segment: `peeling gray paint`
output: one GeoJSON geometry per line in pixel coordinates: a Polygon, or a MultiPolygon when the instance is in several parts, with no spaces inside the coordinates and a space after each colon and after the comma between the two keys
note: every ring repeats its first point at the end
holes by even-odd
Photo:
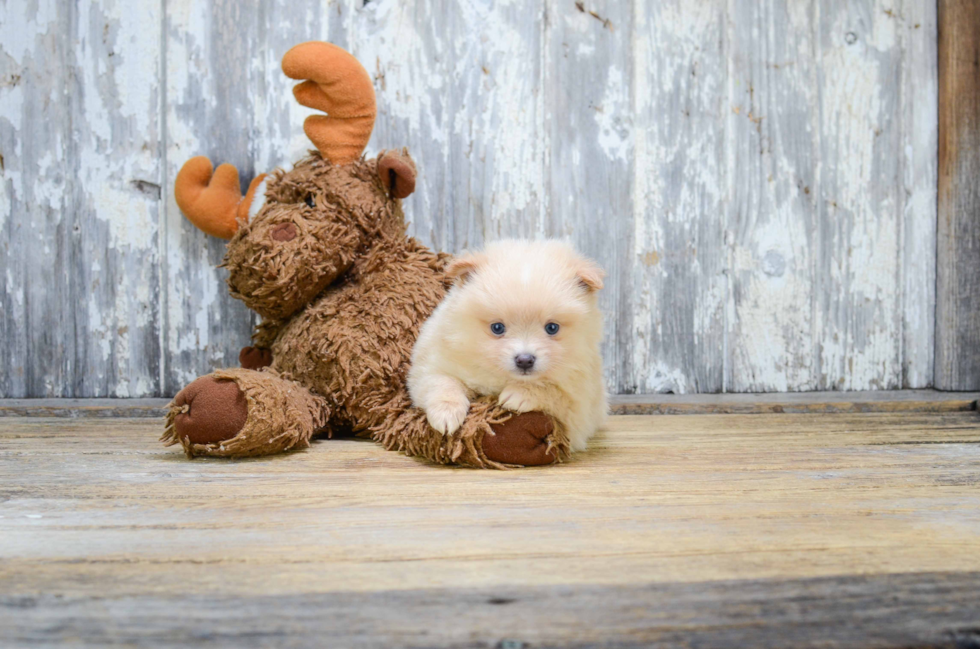
{"type": "Polygon", "coordinates": [[[936,6],[907,0],[654,0],[531,3],[442,0],[199,2],[184,0],[0,3],[0,341],[0,397],[158,396],[172,394],[198,375],[235,362],[255,317],[228,296],[219,268],[224,243],[204,237],[182,218],[172,198],[172,182],[182,162],[197,153],[237,165],[245,185],[255,173],[298,159],[309,146],[300,126],[308,110],[296,105],[278,63],[287,47],[307,39],[327,39],[351,50],[373,75],[379,102],[379,120],[368,151],[408,145],[422,172],[418,191],[406,202],[413,233],[432,246],[456,252],[504,236],[568,236],[607,268],[605,352],[609,387],[618,392],[704,392],[925,387],[932,384],[935,291],[936,6]]]}

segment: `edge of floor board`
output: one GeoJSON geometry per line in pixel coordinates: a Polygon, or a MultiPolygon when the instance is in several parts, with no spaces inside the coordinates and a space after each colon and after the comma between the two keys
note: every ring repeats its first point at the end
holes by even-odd
{"type": "Polygon", "coordinates": [[[948,412],[976,411],[980,392],[947,392],[925,389],[921,390],[835,392],[803,392],[756,394],[631,395],[621,395],[610,398],[612,414],[633,415],[676,414],[744,414],[799,413],[948,412]]]}
{"type": "MultiPolygon", "coordinates": [[[[669,394],[619,395],[610,397],[610,412],[615,415],[667,415],[801,413],[838,413],[915,412],[926,413],[976,411],[980,392],[947,392],[927,390],[840,392],[809,392],[754,394],[704,394],[682,395],[669,394]]],[[[122,399],[103,398],[81,399],[0,399],[0,417],[111,418],[149,418],[162,417],[170,400],[166,398],[122,399]]]]}
{"type": "Polygon", "coordinates": [[[16,594],[0,613],[0,641],[23,642],[23,646],[60,646],[69,638],[72,646],[192,646],[206,637],[208,647],[320,646],[326,636],[337,646],[516,647],[629,647],[694,646],[706,648],[755,647],[975,647],[980,634],[975,622],[980,611],[975,589],[980,572],[922,572],[783,579],[779,578],[614,585],[495,586],[354,592],[333,591],[268,595],[200,594],[157,592],[97,597],[63,597],[46,593],[16,594]]]}

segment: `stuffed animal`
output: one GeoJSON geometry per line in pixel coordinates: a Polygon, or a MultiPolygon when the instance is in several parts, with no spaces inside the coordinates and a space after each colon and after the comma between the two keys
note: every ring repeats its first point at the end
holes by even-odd
{"type": "Polygon", "coordinates": [[[214,170],[206,156],[190,159],[175,180],[176,201],[187,218],[207,234],[229,240],[223,266],[227,268],[230,292],[263,318],[253,336],[253,345],[240,352],[241,368],[220,370],[199,378],[179,392],[169,407],[162,442],[181,445],[188,456],[242,457],[267,455],[307,447],[315,435],[351,434],[373,438],[388,448],[440,463],[489,468],[553,463],[568,455],[568,443],[561,423],[539,412],[514,415],[487,398],[475,401],[462,428],[449,437],[429,427],[424,412],[412,407],[405,384],[411,352],[421,326],[442,299],[450,283],[444,272],[451,256],[431,251],[407,234],[400,200],[414,192],[417,168],[406,150],[384,151],[373,160],[362,156],[376,118],[373,84],[365,69],[346,51],[329,43],[309,42],[293,47],[281,61],[285,75],[301,81],[293,90],[300,104],[327,113],[308,117],[303,128],[317,149],[290,170],[256,176],[242,198],[237,169],[225,163],[214,170]]]}

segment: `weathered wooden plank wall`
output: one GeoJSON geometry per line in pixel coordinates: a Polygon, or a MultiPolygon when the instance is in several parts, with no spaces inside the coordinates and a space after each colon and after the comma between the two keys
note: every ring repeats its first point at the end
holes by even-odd
{"type": "Polygon", "coordinates": [[[219,241],[209,240],[184,221],[172,199],[172,180],[187,157],[202,153],[239,166],[245,183],[253,173],[296,160],[308,146],[300,126],[307,111],[295,105],[278,61],[290,44],[311,39],[330,40],[353,51],[375,78],[380,117],[369,150],[408,145],[421,170],[421,184],[406,206],[414,234],[435,247],[455,251],[503,236],[569,236],[610,271],[602,305],[608,314],[605,349],[609,387],[618,392],[707,392],[926,387],[934,383],[937,135],[936,8],[933,2],[908,0],[666,0],[604,1],[338,0],[18,2],[0,0],[0,396],[147,396],[172,394],[195,376],[236,361],[254,318],[225,292],[219,241]]]}
{"type": "Polygon", "coordinates": [[[158,255],[162,156],[160,3],[24,1],[0,3],[0,199],[0,267],[3,273],[0,307],[0,395],[50,396],[97,395],[139,396],[158,393],[162,353],[160,341],[160,259],[158,255]]]}
{"type": "Polygon", "coordinates": [[[969,0],[939,0],[939,89],[940,103],[939,130],[939,153],[936,341],[935,384],[940,389],[965,390],[980,386],[980,261],[980,4],[969,0]]]}

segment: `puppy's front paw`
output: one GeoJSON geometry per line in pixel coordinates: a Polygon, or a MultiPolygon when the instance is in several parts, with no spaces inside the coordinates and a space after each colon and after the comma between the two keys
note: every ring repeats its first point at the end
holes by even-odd
{"type": "Polygon", "coordinates": [[[505,387],[502,391],[498,398],[498,404],[505,409],[518,413],[523,413],[532,411],[538,409],[537,404],[529,394],[525,391],[517,388],[505,387]]]}
{"type": "Polygon", "coordinates": [[[461,426],[467,415],[469,407],[468,401],[440,401],[426,409],[427,420],[432,428],[446,435],[452,434],[461,426]]]}

